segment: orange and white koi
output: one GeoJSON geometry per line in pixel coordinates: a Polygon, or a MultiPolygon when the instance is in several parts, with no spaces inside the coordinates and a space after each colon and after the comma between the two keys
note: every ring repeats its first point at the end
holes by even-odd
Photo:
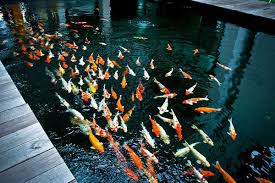
{"type": "Polygon", "coordinates": [[[74,57],[74,53],[73,55],[72,53],[71,62],[76,62],[77,60],[75,56],[74,57]]]}
{"type": "Polygon", "coordinates": [[[208,101],[208,99],[209,101],[208,96],[202,98],[201,97],[197,98],[192,98],[181,101],[183,102],[181,103],[191,105],[195,104],[200,101],[208,101]]]}
{"type": "Polygon", "coordinates": [[[48,63],[52,62],[51,61],[51,59],[49,55],[47,55],[45,62],[48,63]]]}
{"type": "Polygon", "coordinates": [[[170,71],[165,74],[165,77],[170,77],[171,76],[173,72],[173,67],[170,71]]]}
{"type": "Polygon", "coordinates": [[[157,178],[157,176],[154,169],[152,162],[152,159],[148,158],[146,159],[146,163],[148,171],[151,175],[152,176],[153,176],[153,180],[152,177],[148,177],[149,178],[149,182],[152,183],[158,183],[158,182],[156,178],[157,178]]]}
{"type": "Polygon", "coordinates": [[[150,67],[152,70],[155,69],[154,62],[153,64],[154,60],[152,59],[151,58],[150,67]]]}
{"type": "Polygon", "coordinates": [[[190,151],[197,160],[197,163],[207,167],[210,167],[210,164],[204,156],[193,147],[190,145],[185,141],[184,145],[183,143],[184,146],[189,148],[190,150],[190,151]]]}
{"type": "Polygon", "coordinates": [[[138,89],[142,95],[143,93],[144,95],[145,89],[142,84],[142,83],[141,79],[139,82],[138,89]]]}
{"type": "Polygon", "coordinates": [[[227,183],[237,183],[226,171],[222,168],[218,161],[217,161],[215,165],[214,166],[222,175],[224,179],[227,183]]]}
{"type": "Polygon", "coordinates": [[[200,172],[200,171],[197,170],[192,164],[190,160],[187,160],[187,164],[186,165],[190,167],[191,167],[192,171],[191,172],[197,179],[199,182],[204,183],[208,183],[208,182],[200,172]]]}
{"type": "Polygon", "coordinates": [[[154,139],[150,136],[150,134],[145,127],[143,123],[144,122],[141,123],[142,129],[142,133],[144,138],[149,145],[153,148],[155,148],[155,143],[154,139]]]}
{"type": "Polygon", "coordinates": [[[83,56],[79,59],[79,64],[78,62],[79,65],[84,66],[85,64],[83,56]]]}
{"type": "Polygon", "coordinates": [[[227,132],[228,136],[229,134],[232,140],[235,140],[237,135],[233,124],[232,122],[232,118],[231,118],[229,119],[228,120],[230,125],[229,128],[229,132],[227,132]]]}
{"type": "Polygon", "coordinates": [[[206,113],[210,113],[214,112],[221,111],[221,108],[215,108],[203,107],[202,107],[195,108],[195,111],[201,113],[201,114],[206,113]]]}
{"type": "Polygon", "coordinates": [[[215,76],[210,74],[209,76],[211,81],[212,80],[216,81],[219,86],[221,85],[221,83],[215,76]]]}
{"type": "Polygon", "coordinates": [[[114,64],[112,62],[108,57],[107,60],[107,66],[111,68],[114,68],[114,64]]]}
{"type": "Polygon", "coordinates": [[[31,62],[26,62],[26,66],[31,68],[31,66],[32,68],[34,64],[31,62]]]}
{"type": "Polygon", "coordinates": [[[89,133],[89,139],[92,145],[91,148],[96,150],[100,152],[101,153],[103,153],[104,152],[104,148],[103,143],[100,142],[93,134],[90,128],[89,133]]]}
{"type": "Polygon", "coordinates": [[[124,57],[121,51],[119,50],[118,56],[117,56],[121,61],[124,57]]]}
{"type": "Polygon", "coordinates": [[[105,87],[105,83],[103,86],[103,97],[109,99],[111,95],[105,87]]]}
{"type": "Polygon", "coordinates": [[[123,89],[127,86],[126,76],[124,75],[122,79],[122,80],[121,84],[123,89]]]}
{"type": "Polygon", "coordinates": [[[143,97],[138,87],[136,89],[136,98],[140,101],[144,100],[143,99],[143,97]]]}
{"type": "Polygon", "coordinates": [[[216,64],[222,68],[226,70],[227,70],[231,71],[232,69],[231,68],[224,65],[218,62],[216,64]]]}
{"type": "Polygon", "coordinates": [[[98,78],[102,80],[106,79],[105,78],[105,74],[104,76],[103,72],[99,66],[98,71],[98,78]]]}
{"type": "Polygon", "coordinates": [[[91,94],[89,92],[85,92],[81,91],[81,94],[83,101],[87,103],[91,97],[91,94]]]}
{"type": "Polygon", "coordinates": [[[150,114],[149,116],[149,121],[151,122],[152,126],[152,132],[157,136],[155,137],[160,137],[160,130],[158,126],[156,121],[153,119],[152,118],[150,114]]]}
{"type": "Polygon", "coordinates": [[[181,72],[184,77],[184,78],[192,80],[191,74],[190,76],[189,74],[185,72],[180,68],[179,71],[181,72]]]}
{"type": "Polygon", "coordinates": [[[129,53],[131,52],[126,48],[121,46],[120,46],[119,46],[124,52],[129,53]]]}
{"type": "Polygon", "coordinates": [[[136,65],[139,66],[141,66],[140,57],[138,57],[136,61],[136,65]]]}
{"type": "Polygon", "coordinates": [[[107,68],[104,74],[104,79],[106,80],[110,80],[108,79],[112,76],[110,75],[108,70],[110,69],[108,68],[107,68]]]}
{"type": "Polygon", "coordinates": [[[168,42],[166,50],[168,51],[172,51],[172,47],[168,42]]]}
{"type": "MultiPolygon", "coordinates": [[[[84,70],[87,74],[89,73],[91,69],[90,68],[90,64],[88,64],[84,70]]],[[[93,71],[93,70],[92,69],[92,71],[93,71]]]]}
{"type": "Polygon", "coordinates": [[[152,153],[148,150],[147,150],[146,146],[142,143],[140,148],[140,152],[142,155],[147,157],[154,161],[156,163],[160,162],[159,161],[153,153],[152,153]]]}
{"type": "Polygon", "coordinates": [[[75,68],[75,76],[78,76],[79,74],[80,73],[78,68],[76,64],[74,68],[75,68]]]}
{"type": "Polygon", "coordinates": [[[124,122],[128,122],[130,117],[131,117],[132,113],[135,108],[135,106],[133,107],[128,111],[127,112],[127,113],[123,115],[122,120],[123,118],[124,122]]]}
{"type": "Polygon", "coordinates": [[[163,98],[169,98],[170,99],[175,97],[178,95],[175,93],[169,93],[171,94],[167,94],[159,96],[155,96],[154,99],[163,98]]]}
{"type": "Polygon", "coordinates": [[[193,92],[197,85],[197,84],[196,82],[193,86],[188,89],[186,89],[185,94],[186,95],[194,94],[193,93],[193,92]]]}
{"type": "Polygon", "coordinates": [[[272,183],[272,182],[266,179],[259,177],[255,177],[256,180],[260,183],[272,183]]]}
{"type": "Polygon", "coordinates": [[[95,134],[103,138],[106,138],[107,136],[107,132],[99,126],[96,122],[95,117],[95,112],[93,115],[93,120],[91,124],[91,127],[95,130],[95,134]]]}
{"type": "Polygon", "coordinates": [[[178,119],[173,110],[172,108],[170,113],[173,117],[173,124],[172,126],[176,131],[178,137],[178,141],[179,140],[181,141],[183,137],[182,134],[182,130],[181,125],[178,119]]]}
{"type": "Polygon", "coordinates": [[[150,75],[149,74],[143,66],[144,75],[143,76],[145,80],[149,80],[150,79],[150,75]]]}
{"type": "Polygon", "coordinates": [[[117,94],[114,90],[112,86],[111,89],[111,96],[114,97],[112,98],[116,100],[117,98],[117,94]]]}
{"type": "Polygon", "coordinates": [[[193,124],[191,127],[193,129],[197,131],[198,131],[198,132],[201,136],[203,138],[203,142],[209,144],[210,146],[214,146],[214,144],[210,137],[202,130],[197,127],[197,126],[193,124]]]}
{"type": "Polygon", "coordinates": [[[122,106],[121,102],[122,98],[121,94],[120,96],[116,103],[116,110],[117,110],[123,113],[124,111],[124,106],[122,106]]]}
{"type": "Polygon", "coordinates": [[[198,50],[197,48],[193,50],[194,54],[195,55],[199,54],[199,48],[198,50]]]}
{"type": "Polygon", "coordinates": [[[170,112],[167,110],[168,106],[168,99],[167,97],[161,107],[157,107],[159,110],[159,114],[164,114],[166,112],[170,112]]]}
{"type": "Polygon", "coordinates": [[[109,123],[109,121],[113,120],[111,118],[112,114],[109,108],[106,103],[105,103],[103,107],[104,107],[103,114],[103,115],[108,123],[109,123]]]}
{"type": "Polygon", "coordinates": [[[103,98],[99,103],[98,108],[98,112],[104,111],[104,106],[106,105],[104,96],[103,98]]]}
{"type": "Polygon", "coordinates": [[[119,110],[115,115],[113,119],[113,120],[108,121],[108,125],[111,130],[111,131],[116,132],[118,131],[119,125],[118,117],[119,115],[119,110]]]}
{"type": "Polygon", "coordinates": [[[118,80],[118,70],[116,70],[113,76],[115,80],[118,80]]]}
{"type": "Polygon", "coordinates": [[[166,94],[170,94],[170,91],[161,83],[155,78],[152,80],[157,84],[160,89],[160,91],[166,94]]]}
{"type": "Polygon", "coordinates": [[[92,52],[88,58],[88,60],[90,63],[94,63],[93,53],[92,52]]]}
{"type": "Polygon", "coordinates": [[[134,149],[132,149],[126,144],[124,144],[124,147],[128,152],[131,158],[137,167],[137,168],[141,170],[142,168],[143,170],[143,164],[141,160],[138,156],[133,150],[134,149]]]}

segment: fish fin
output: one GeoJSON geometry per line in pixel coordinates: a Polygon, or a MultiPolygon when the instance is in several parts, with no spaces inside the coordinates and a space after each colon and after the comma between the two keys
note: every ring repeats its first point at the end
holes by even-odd
{"type": "Polygon", "coordinates": [[[232,123],[232,117],[227,120],[231,123],[232,123]]]}
{"type": "Polygon", "coordinates": [[[207,141],[203,140],[203,143],[207,143],[207,141]]]}
{"type": "Polygon", "coordinates": [[[197,163],[200,164],[201,164],[201,161],[200,160],[196,160],[197,163]]]}
{"type": "Polygon", "coordinates": [[[160,109],[160,107],[156,107],[158,108],[159,111],[160,109]]]}
{"type": "Polygon", "coordinates": [[[228,135],[231,136],[230,132],[227,132],[228,135]]]}
{"type": "Polygon", "coordinates": [[[192,124],[191,128],[197,130],[198,128],[196,125],[192,124]]]}
{"type": "Polygon", "coordinates": [[[186,141],[182,144],[186,147],[188,147],[189,143],[188,145],[187,141],[186,141]]]}
{"type": "Polygon", "coordinates": [[[90,148],[94,150],[95,150],[95,149],[92,145],[90,148]]]}

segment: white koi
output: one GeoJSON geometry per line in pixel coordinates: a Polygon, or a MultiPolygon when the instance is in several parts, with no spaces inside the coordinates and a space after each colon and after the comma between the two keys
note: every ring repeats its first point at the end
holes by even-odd
{"type": "Polygon", "coordinates": [[[119,115],[121,123],[121,127],[120,128],[125,132],[123,133],[127,133],[128,129],[127,131],[127,126],[121,115],[119,115]]]}
{"type": "Polygon", "coordinates": [[[85,64],[83,57],[83,55],[79,60],[79,65],[84,66],[85,64]]]}
{"type": "Polygon", "coordinates": [[[136,61],[136,65],[139,66],[141,66],[140,57],[138,57],[136,61]]]}
{"type": "Polygon", "coordinates": [[[148,73],[144,67],[143,66],[144,75],[143,76],[145,80],[149,80],[150,78],[149,74],[148,73]]]}
{"type": "Polygon", "coordinates": [[[68,93],[71,93],[72,89],[71,81],[71,77],[68,82],[68,83],[67,87],[68,85],[67,89],[68,93]]]}
{"type": "Polygon", "coordinates": [[[168,106],[168,99],[167,97],[161,107],[157,107],[159,110],[159,114],[164,114],[166,112],[170,112],[167,110],[168,106]]]}
{"type": "Polygon", "coordinates": [[[214,76],[210,74],[209,77],[210,75],[210,80],[212,80],[216,81],[219,86],[221,85],[220,81],[214,76]]]}
{"type": "Polygon", "coordinates": [[[66,111],[66,112],[70,112],[71,113],[76,117],[82,120],[84,120],[84,116],[78,111],[74,109],[70,108],[69,107],[66,111]]]}
{"type": "Polygon", "coordinates": [[[157,125],[160,131],[160,137],[165,144],[170,144],[170,141],[169,137],[162,126],[157,123],[157,125]]]}
{"type": "Polygon", "coordinates": [[[98,44],[105,46],[108,45],[106,43],[102,42],[98,42],[98,44]]]}
{"type": "Polygon", "coordinates": [[[156,115],[154,116],[156,116],[162,120],[163,122],[168,123],[172,126],[173,126],[173,119],[170,119],[162,116],[158,114],[156,115]]]}
{"type": "Polygon", "coordinates": [[[135,76],[136,76],[136,73],[130,68],[128,64],[125,66],[128,68],[129,72],[130,75],[135,76]]]}
{"type": "Polygon", "coordinates": [[[78,75],[79,75],[79,72],[80,74],[78,67],[77,69],[77,65],[75,65],[75,74],[78,75]]]}
{"type": "MultiPolygon", "coordinates": [[[[175,153],[174,154],[175,157],[184,157],[190,152],[190,148],[188,147],[183,147],[185,148],[177,149],[177,152],[175,153]]],[[[189,145],[193,147],[200,143],[201,142],[197,142],[189,145]]]]}
{"type": "Polygon", "coordinates": [[[193,92],[197,85],[197,84],[196,82],[193,86],[188,89],[186,89],[185,94],[186,95],[194,94],[193,93],[193,92]]]}
{"type": "Polygon", "coordinates": [[[149,145],[153,148],[155,148],[155,142],[153,138],[152,138],[147,130],[144,125],[142,121],[141,125],[142,127],[142,133],[145,139],[149,145]]]}
{"type": "Polygon", "coordinates": [[[49,57],[51,58],[55,57],[53,53],[52,54],[51,50],[49,50],[49,57]]]}
{"type": "Polygon", "coordinates": [[[58,98],[60,101],[61,105],[66,107],[69,108],[70,106],[70,104],[63,98],[57,93],[54,94],[58,97],[58,98]]]}
{"type": "Polygon", "coordinates": [[[119,46],[124,52],[129,53],[131,52],[126,48],[121,46],[120,46],[119,46]]]}
{"type": "Polygon", "coordinates": [[[170,71],[165,74],[165,77],[170,77],[171,76],[173,72],[173,67],[170,71]]]}
{"type": "Polygon", "coordinates": [[[155,69],[154,62],[153,64],[154,60],[152,59],[151,58],[150,67],[152,70],[155,69]]]}
{"type": "Polygon", "coordinates": [[[85,85],[84,84],[82,77],[82,75],[80,75],[78,84],[81,86],[85,85]]]}
{"type": "Polygon", "coordinates": [[[166,94],[159,96],[155,96],[154,99],[163,98],[169,98],[170,99],[175,97],[178,95],[175,93],[169,93],[171,94],[166,94]]]}
{"type": "Polygon", "coordinates": [[[231,68],[224,65],[218,62],[216,64],[222,68],[226,70],[227,70],[231,71],[232,69],[231,68]]]}
{"type": "Polygon", "coordinates": [[[116,70],[113,76],[117,81],[118,79],[118,70],[116,70]]]}
{"type": "Polygon", "coordinates": [[[193,129],[197,130],[203,139],[203,142],[209,144],[210,146],[214,146],[214,144],[210,137],[202,130],[197,127],[197,126],[193,124],[191,127],[193,129]]]}
{"type": "Polygon", "coordinates": [[[96,101],[92,95],[91,95],[90,99],[91,99],[90,107],[92,107],[96,110],[98,110],[98,106],[96,102],[96,101]]]}
{"type": "Polygon", "coordinates": [[[143,143],[141,144],[140,153],[145,156],[146,156],[150,159],[154,161],[156,163],[160,162],[159,161],[153,153],[152,153],[148,150],[147,149],[143,143]]]}

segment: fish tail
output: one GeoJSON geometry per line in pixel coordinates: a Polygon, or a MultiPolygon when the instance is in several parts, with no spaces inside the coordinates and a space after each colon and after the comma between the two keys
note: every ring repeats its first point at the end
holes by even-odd
{"type": "Polygon", "coordinates": [[[186,147],[188,147],[188,145],[189,145],[187,141],[186,141],[182,144],[186,147]]]}
{"type": "Polygon", "coordinates": [[[197,130],[198,128],[196,125],[192,124],[191,128],[197,130]]]}
{"type": "Polygon", "coordinates": [[[232,123],[232,117],[228,119],[229,123],[232,123]]]}
{"type": "Polygon", "coordinates": [[[206,95],[205,100],[208,101],[209,100],[208,95],[206,95]]]}
{"type": "Polygon", "coordinates": [[[217,162],[216,160],[216,164],[212,165],[217,169],[220,169],[221,167],[218,160],[217,162]]]}

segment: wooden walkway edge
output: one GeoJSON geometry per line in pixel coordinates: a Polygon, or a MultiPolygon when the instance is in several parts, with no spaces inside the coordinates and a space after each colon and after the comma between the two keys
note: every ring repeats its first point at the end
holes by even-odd
{"type": "Polygon", "coordinates": [[[1,61],[0,62],[0,179],[2,183],[19,183],[23,182],[34,183],[42,183],[46,182],[53,183],[60,183],[77,182],[68,168],[64,161],[51,142],[40,124],[27,103],[24,100],[6,70],[1,61]]]}
{"type": "MultiPolygon", "coordinates": [[[[246,15],[250,15],[255,17],[260,18],[267,20],[273,21],[274,24],[275,18],[275,3],[270,3],[262,1],[256,0],[245,0],[247,1],[239,0],[192,0],[190,1],[199,5],[205,5],[218,8],[221,8],[225,10],[232,11],[246,15]]],[[[251,20],[246,20],[249,21],[251,20]]]]}

